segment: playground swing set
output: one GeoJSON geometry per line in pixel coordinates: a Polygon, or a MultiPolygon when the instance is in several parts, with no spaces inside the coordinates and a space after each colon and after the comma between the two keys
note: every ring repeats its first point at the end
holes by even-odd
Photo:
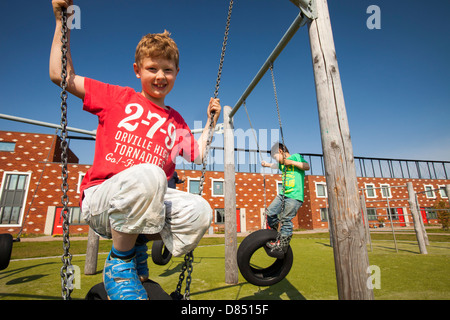
{"type": "MultiPolygon", "coordinates": [[[[226,200],[225,205],[225,280],[229,284],[238,283],[238,267],[246,281],[259,286],[270,286],[284,279],[291,269],[293,261],[293,253],[291,247],[281,256],[277,256],[273,264],[263,269],[255,269],[250,262],[253,255],[259,248],[264,248],[270,257],[271,253],[265,245],[268,241],[277,239],[278,231],[271,229],[263,229],[252,233],[244,239],[237,251],[236,218],[236,196],[234,178],[234,160],[233,117],[268,69],[271,71],[281,136],[284,141],[272,64],[299,28],[307,23],[310,40],[325,166],[329,201],[330,225],[334,255],[339,299],[373,299],[373,291],[366,286],[368,262],[367,249],[364,244],[365,237],[359,210],[359,200],[353,154],[331,27],[326,0],[290,0],[301,11],[233,108],[227,106],[223,109],[225,130],[224,136],[225,176],[224,191],[226,200]]],[[[73,273],[70,253],[69,226],[67,154],[67,94],[66,89],[67,15],[65,11],[62,16],[62,51],[61,111],[62,187],[63,247],[61,275],[62,299],[71,300],[73,273]]],[[[176,290],[169,297],[157,283],[144,284],[150,299],[154,297],[163,299],[186,300],[190,299],[190,286],[193,267],[193,252],[186,254],[176,290]],[[181,295],[181,287],[186,277],[185,293],[181,295]]],[[[14,240],[10,234],[0,234],[0,270],[7,268],[10,260],[12,248],[14,240]]],[[[216,98],[218,94],[228,35],[233,4],[231,0],[229,7],[214,96],[216,98]]],[[[214,130],[211,125],[209,132],[206,151],[204,155],[199,192],[201,196],[205,178],[206,162],[214,130]]],[[[104,289],[101,283],[92,288],[86,299],[104,299],[104,289]]],[[[160,263],[165,264],[170,257],[161,245],[156,249],[152,248],[152,255],[161,256],[160,263]]]]}

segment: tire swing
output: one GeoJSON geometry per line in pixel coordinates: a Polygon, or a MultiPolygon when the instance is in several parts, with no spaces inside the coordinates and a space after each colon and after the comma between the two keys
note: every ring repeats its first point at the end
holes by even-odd
{"type": "Polygon", "coordinates": [[[286,277],[292,267],[293,261],[293,253],[291,247],[289,246],[287,253],[275,258],[276,260],[267,267],[259,268],[252,266],[251,260],[253,256],[259,249],[264,248],[264,249],[268,256],[274,257],[274,255],[266,245],[266,242],[277,239],[277,231],[272,229],[263,229],[252,233],[243,240],[239,247],[237,254],[237,260],[239,269],[243,277],[249,282],[258,286],[270,286],[277,283],[286,277]]]}
{"type": "Polygon", "coordinates": [[[154,240],[152,246],[152,260],[155,264],[160,265],[165,265],[171,260],[172,256],[171,252],[169,251],[162,240],[154,240]]]}
{"type": "MultiPolygon", "coordinates": [[[[268,241],[278,241],[280,235],[278,231],[274,229],[262,229],[252,233],[243,240],[238,248],[237,257],[238,267],[242,275],[246,280],[254,285],[261,286],[271,286],[283,280],[291,270],[293,263],[293,253],[290,245],[285,253],[278,251],[274,251],[265,246],[268,241]],[[260,267],[252,266],[252,258],[262,247],[268,256],[277,259],[266,267],[260,267]]],[[[273,70],[273,65],[271,64],[270,68],[278,116],[280,132],[283,144],[284,146],[284,140],[277,96],[275,80],[273,70]]],[[[286,175],[286,166],[284,166],[283,175],[282,194],[284,195],[285,191],[286,175]]],[[[244,100],[244,105],[250,125],[252,127],[248,111],[244,100]]],[[[284,196],[281,206],[281,212],[285,211],[284,196]]],[[[264,183],[264,194],[265,192],[265,181],[264,183]]],[[[284,161],[284,152],[283,154],[283,163],[284,161]]],[[[252,126],[253,133],[255,131],[252,126]]],[[[258,151],[259,153],[259,144],[258,151]]]]}
{"type": "Polygon", "coordinates": [[[7,268],[9,264],[11,256],[13,244],[13,238],[11,234],[0,234],[0,270],[3,270],[7,268]]]}
{"type": "MultiPolygon", "coordinates": [[[[152,260],[155,264],[160,265],[165,265],[172,259],[172,255],[161,240],[154,240],[152,247],[152,260]]],[[[172,300],[173,298],[163,290],[163,288],[156,282],[149,279],[142,283],[147,293],[149,300],[172,300]]],[[[109,300],[103,282],[101,282],[92,287],[88,292],[84,300],[109,300]]]]}

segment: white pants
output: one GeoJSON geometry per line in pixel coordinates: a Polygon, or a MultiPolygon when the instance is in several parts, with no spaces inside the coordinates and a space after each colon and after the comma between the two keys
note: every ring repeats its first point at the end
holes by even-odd
{"type": "Polygon", "coordinates": [[[210,226],[212,218],[212,210],[208,202],[200,196],[180,191],[175,189],[167,188],[167,179],[163,170],[155,165],[149,164],[140,164],[124,170],[101,184],[85,190],[82,205],[83,218],[87,221],[93,230],[102,237],[111,238],[111,228],[117,231],[130,234],[154,234],[159,233],[165,245],[174,256],[181,256],[193,250],[210,226]]]}

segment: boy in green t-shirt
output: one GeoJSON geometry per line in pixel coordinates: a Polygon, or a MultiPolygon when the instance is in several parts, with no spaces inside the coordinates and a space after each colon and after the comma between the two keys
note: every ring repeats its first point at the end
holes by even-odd
{"type": "Polygon", "coordinates": [[[269,167],[274,169],[279,168],[283,174],[286,166],[286,181],[282,180],[285,187],[284,194],[282,189],[267,209],[267,221],[270,228],[277,230],[281,221],[281,226],[279,232],[279,236],[276,241],[271,241],[266,244],[272,251],[281,251],[286,253],[293,233],[293,225],[292,220],[296,215],[304,200],[304,181],[305,171],[311,169],[309,165],[300,154],[290,154],[286,146],[280,143],[276,143],[272,148],[271,155],[278,163],[271,164],[264,161],[260,164],[264,167],[269,167]],[[284,209],[282,213],[282,203],[284,197],[284,209]]]}

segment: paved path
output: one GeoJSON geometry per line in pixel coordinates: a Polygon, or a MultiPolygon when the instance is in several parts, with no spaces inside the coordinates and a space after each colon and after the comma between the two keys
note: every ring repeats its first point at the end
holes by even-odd
{"type": "MultiPolygon", "coordinates": [[[[39,236],[37,237],[26,238],[26,237],[20,239],[21,242],[33,242],[56,241],[62,241],[62,236],[39,236]]],[[[296,232],[293,233],[298,234],[319,233],[328,232],[328,229],[316,229],[314,230],[294,231],[296,232]]],[[[89,238],[86,236],[70,236],[70,241],[82,240],[86,240],[89,238]]],[[[204,236],[205,238],[210,237],[224,237],[224,234],[207,234],[204,236]]],[[[239,237],[243,237],[247,236],[250,232],[246,232],[244,233],[238,233],[237,236],[239,237]]],[[[102,240],[104,239],[100,237],[101,241],[102,240]]]]}
{"type": "MultiPolygon", "coordinates": [[[[21,242],[33,242],[56,241],[62,241],[62,236],[38,236],[40,237],[26,238],[21,238],[21,242]]],[[[294,234],[300,234],[321,233],[327,233],[329,229],[315,229],[313,230],[294,231],[294,234]]],[[[371,229],[370,232],[373,233],[391,233],[392,231],[391,229],[383,228],[377,229],[371,229]]],[[[82,240],[86,240],[89,238],[86,236],[71,236],[70,241],[82,240]]],[[[394,228],[394,232],[410,232],[414,233],[414,229],[394,228]]],[[[224,234],[207,234],[203,237],[224,237],[224,234]]],[[[243,237],[248,236],[249,232],[243,233],[237,233],[238,237],[243,237]]],[[[450,233],[429,233],[435,235],[450,235],[450,233]]],[[[102,238],[99,239],[103,240],[102,238]]]]}

